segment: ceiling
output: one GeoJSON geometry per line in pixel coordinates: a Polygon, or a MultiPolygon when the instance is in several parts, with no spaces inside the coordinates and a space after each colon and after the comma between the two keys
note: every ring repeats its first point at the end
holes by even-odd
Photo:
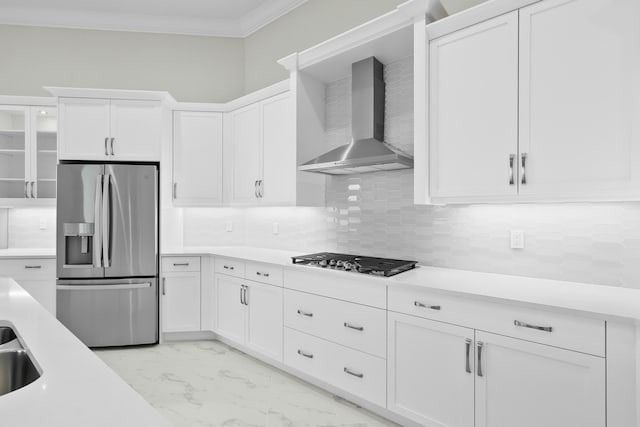
{"type": "Polygon", "coordinates": [[[106,0],[0,0],[0,23],[13,24],[129,31],[152,32],[233,37],[245,37],[302,4],[308,0],[106,0]]]}

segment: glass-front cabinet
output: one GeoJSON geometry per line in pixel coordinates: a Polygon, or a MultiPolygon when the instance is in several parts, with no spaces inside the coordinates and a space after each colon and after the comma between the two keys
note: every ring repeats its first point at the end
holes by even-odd
{"type": "Polygon", "coordinates": [[[51,204],[55,201],[56,192],[57,134],[57,116],[55,107],[29,106],[14,106],[0,105],[0,205],[51,204]]]}

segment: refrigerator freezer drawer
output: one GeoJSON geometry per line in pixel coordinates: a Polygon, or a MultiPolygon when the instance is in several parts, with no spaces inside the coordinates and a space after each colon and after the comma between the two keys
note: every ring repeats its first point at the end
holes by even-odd
{"type": "Polygon", "coordinates": [[[158,291],[156,278],[148,279],[121,279],[78,281],[57,281],[57,317],[67,328],[89,347],[101,347],[158,343],[158,291]]]}

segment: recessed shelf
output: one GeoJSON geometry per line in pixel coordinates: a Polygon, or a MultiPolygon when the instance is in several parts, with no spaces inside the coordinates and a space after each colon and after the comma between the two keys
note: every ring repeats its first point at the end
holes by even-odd
{"type": "Polygon", "coordinates": [[[50,150],[45,149],[41,150],[38,150],[38,153],[51,154],[56,154],[57,152],[57,150],[50,150]]]}
{"type": "Polygon", "coordinates": [[[5,129],[0,129],[0,135],[7,136],[18,136],[23,135],[25,134],[25,130],[5,129]]]}
{"type": "Polygon", "coordinates": [[[37,134],[46,135],[50,135],[54,136],[57,135],[57,131],[53,131],[37,130],[37,134]]]}
{"type": "Polygon", "coordinates": [[[0,148],[0,154],[3,153],[23,153],[26,151],[23,149],[4,149],[0,148]]]}
{"type": "Polygon", "coordinates": [[[41,182],[56,182],[56,178],[38,178],[38,181],[41,182]]]}
{"type": "Polygon", "coordinates": [[[25,182],[25,179],[23,178],[6,178],[0,177],[0,182],[25,182]]]}

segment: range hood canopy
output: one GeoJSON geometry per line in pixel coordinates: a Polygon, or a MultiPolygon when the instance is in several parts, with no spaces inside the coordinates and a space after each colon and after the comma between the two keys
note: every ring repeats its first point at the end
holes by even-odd
{"type": "Polygon", "coordinates": [[[339,175],[401,169],[413,168],[413,158],[384,142],[384,124],[385,84],[383,80],[383,65],[374,56],[352,64],[352,142],[339,147],[317,157],[299,166],[298,170],[333,175],[339,175]]]}

